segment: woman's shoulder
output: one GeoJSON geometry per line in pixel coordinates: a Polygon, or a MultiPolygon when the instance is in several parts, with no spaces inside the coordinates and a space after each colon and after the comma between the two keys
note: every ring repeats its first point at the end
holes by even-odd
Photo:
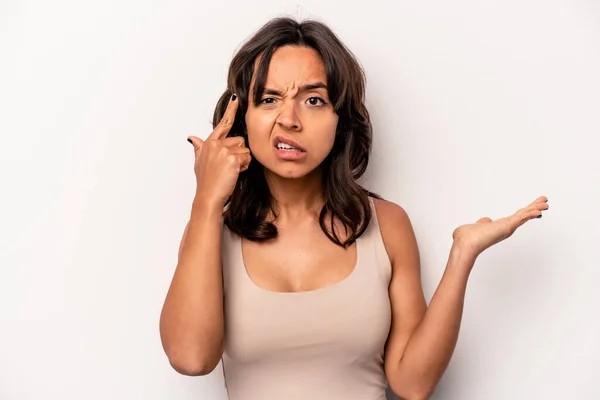
{"type": "Polygon", "coordinates": [[[409,217],[405,209],[397,203],[383,199],[372,197],[379,226],[384,244],[390,258],[393,259],[395,254],[401,252],[406,243],[412,243],[414,240],[414,231],[409,217]]]}
{"type": "MultiPolygon", "coordinates": [[[[378,218],[379,219],[387,220],[391,219],[395,222],[408,218],[407,213],[403,207],[396,203],[382,198],[378,198],[373,196],[369,196],[372,200],[375,207],[378,218]]],[[[380,221],[380,224],[385,222],[380,221]]]]}

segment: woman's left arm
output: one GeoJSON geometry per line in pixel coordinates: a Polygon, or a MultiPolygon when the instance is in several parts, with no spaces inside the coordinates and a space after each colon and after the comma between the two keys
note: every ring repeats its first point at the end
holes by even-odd
{"type": "Polygon", "coordinates": [[[427,308],[422,291],[418,247],[409,217],[401,207],[391,202],[378,201],[376,205],[385,246],[392,264],[392,278],[389,289],[392,312],[392,324],[385,351],[385,373],[391,389],[395,394],[406,400],[422,400],[431,396],[449,363],[458,338],[468,277],[478,255],[491,246],[511,236],[517,228],[530,219],[540,216],[548,207],[546,197],[540,197],[528,206],[507,217],[493,221],[488,218],[482,218],[475,223],[461,226],[452,233],[454,240],[444,274],[427,308]]]}

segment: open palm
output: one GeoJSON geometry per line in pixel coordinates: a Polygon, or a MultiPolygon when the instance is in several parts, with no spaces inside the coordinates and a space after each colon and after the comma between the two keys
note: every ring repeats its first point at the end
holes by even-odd
{"type": "Polygon", "coordinates": [[[454,242],[460,247],[472,253],[475,257],[488,248],[508,238],[521,226],[526,222],[534,218],[540,218],[543,210],[547,210],[549,207],[547,197],[541,196],[525,208],[520,209],[512,215],[494,220],[487,217],[480,218],[476,223],[463,225],[455,229],[453,233],[454,242]]]}

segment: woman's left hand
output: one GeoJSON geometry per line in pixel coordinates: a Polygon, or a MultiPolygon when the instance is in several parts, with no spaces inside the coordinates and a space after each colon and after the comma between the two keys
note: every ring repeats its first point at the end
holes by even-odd
{"type": "Polygon", "coordinates": [[[485,250],[490,247],[509,237],[522,225],[526,222],[534,218],[540,218],[543,210],[548,210],[548,200],[545,196],[541,196],[528,206],[517,211],[513,215],[495,220],[486,217],[479,219],[476,223],[472,224],[463,225],[455,229],[453,233],[454,245],[471,256],[475,258],[485,250]]]}

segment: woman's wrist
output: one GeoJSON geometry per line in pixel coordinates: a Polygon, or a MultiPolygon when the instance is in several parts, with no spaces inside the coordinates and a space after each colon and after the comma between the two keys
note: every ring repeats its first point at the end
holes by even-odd
{"type": "Polygon", "coordinates": [[[457,241],[454,241],[451,248],[449,257],[448,262],[447,268],[456,269],[470,273],[473,267],[478,256],[478,254],[470,248],[457,241]]]}
{"type": "Polygon", "coordinates": [[[196,196],[193,201],[192,206],[192,216],[198,216],[201,218],[210,218],[210,216],[222,216],[223,210],[224,205],[217,201],[212,200],[202,196],[196,196]]]}

